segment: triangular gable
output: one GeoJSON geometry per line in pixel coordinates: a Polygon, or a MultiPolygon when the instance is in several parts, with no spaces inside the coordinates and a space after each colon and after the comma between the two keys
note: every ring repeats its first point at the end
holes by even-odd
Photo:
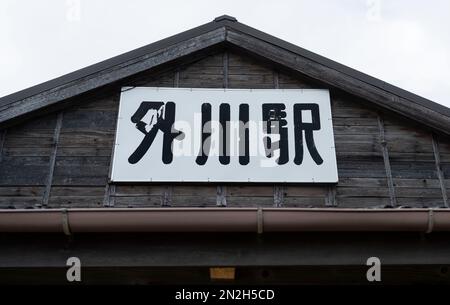
{"type": "Polygon", "coordinates": [[[41,84],[4,97],[0,99],[0,125],[9,125],[18,119],[38,113],[40,109],[55,107],[60,103],[76,96],[120,81],[136,74],[215,46],[225,45],[240,49],[305,75],[319,81],[365,99],[381,107],[421,123],[437,131],[450,135],[450,109],[426,99],[328,59],[238,22],[232,17],[224,15],[211,22],[195,28],[112,58],[41,84]]]}

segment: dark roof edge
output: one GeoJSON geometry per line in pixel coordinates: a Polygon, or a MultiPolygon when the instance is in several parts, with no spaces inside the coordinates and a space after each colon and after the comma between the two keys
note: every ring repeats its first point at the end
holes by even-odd
{"type": "Polygon", "coordinates": [[[307,50],[288,42],[241,23],[237,22],[236,18],[226,15],[217,18],[213,21],[183,32],[147,45],[86,67],[45,82],[5,96],[0,98],[0,107],[16,102],[54,88],[112,67],[133,59],[183,41],[219,28],[224,27],[236,30],[299,55],[306,58],[371,85],[408,100],[415,104],[419,105],[450,117],[450,108],[427,99],[368,75],[307,50]]]}
{"type": "Polygon", "coordinates": [[[183,41],[188,39],[224,26],[227,19],[222,19],[220,22],[213,21],[188,30],[163,39],[122,54],[113,57],[64,75],[25,89],[5,96],[0,98],[0,107],[32,96],[51,89],[104,70],[144,55],[183,41]]]}
{"type": "Polygon", "coordinates": [[[359,71],[317,54],[312,52],[286,41],[246,25],[238,22],[227,23],[228,26],[244,33],[282,48],[335,70],[342,73],[386,91],[420,105],[450,117],[450,108],[398,87],[359,71]]]}

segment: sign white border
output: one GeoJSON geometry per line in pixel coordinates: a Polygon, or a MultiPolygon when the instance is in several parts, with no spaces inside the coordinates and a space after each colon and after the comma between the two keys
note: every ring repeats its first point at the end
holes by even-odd
{"type": "MultiPolygon", "coordinates": [[[[111,178],[112,182],[244,182],[273,183],[338,183],[338,177],[331,110],[329,91],[324,89],[224,89],[190,88],[134,87],[124,87],[121,94],[114,149],[112,161],[111,178]],[[218,156],[210,156],[205,165],[201,166],[194,162],[201,143],[197,143],[198,147],[193,147],[193,156],[174,156],[171,164],[164,164],[161,160],[161,154],[163,138],[162,131],[157,135],[150,148],[138,163],[130,164],[127,159],[140,143],[144,136],[130,119],[143,101],[173,101],[176,106],[176,127],[179,120],[192,121],[194,113],[200,115],[201,104],[207,102],[212,104],[212,120],[218,120],[219,103],[227,103],[231,105],[231,121],[238,119],[238,105],[245,102],[251,106],[250,113],[251,119],[256,117],[261,120],[261,104],[266,103],[285,103],[288,126],[289,154],[289,162],[285,164],[267,168],[261,166],[261,159],[252,156],[248,165],[240,165],[236,157],[232,157],[228,165],[220,164],[218,156]],[[294,135],[293,112],[292,108],[294,103],[319,103],[321,129],[313,132],[315,144],[324,161],[319,166],[313,161],[305,144],[303,163],[299,165],[293,164],[294,153],[293,149],[294,135]]],[[[201,134],[201,128],[191,132],[201,134]]]]}

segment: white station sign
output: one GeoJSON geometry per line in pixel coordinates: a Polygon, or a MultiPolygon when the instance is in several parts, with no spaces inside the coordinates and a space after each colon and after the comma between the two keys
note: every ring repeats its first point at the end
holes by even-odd
{"type": "Polygon", "coordinates": [[[202,89],[138,87],[134,88],[123,88],[121,95],[111,178],[115,182],[271,182],[336,183],[338,179],[329,94],[329,90],[302,89],[202,89]]]}

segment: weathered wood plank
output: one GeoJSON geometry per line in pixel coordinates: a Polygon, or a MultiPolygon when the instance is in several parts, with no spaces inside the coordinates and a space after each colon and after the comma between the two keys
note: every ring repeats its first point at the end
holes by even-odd
{"type": "Polygon", "coordinates": [[[45,190],[43,197],[42,204],[43,207],[46,207],[48,205],[53,178],[53,176],[55,165],[58,146],[60,135],[61,128],[63,120],[63,112],[59,112],[57,116],[57,119],[53,137],[53,149],[51,153],[50,158],[48,173],[45,190]]]}
{"type": "Polygon", "coordinates": [[[0,185],[24,186],[29,185],[45,185],[47,174],[49,161],[49,157],[29,157],[25,156],[21,157],[11,156],[4,156],[0,168],[0,185]]]}
{"type": "Polygon", "coordinates": [[[48,208],[97,208],[102,207],[103,201],[103,195],[98,196],[51,196],[48,203],[48,208]]]}
{"type": "Polygon", "coordinates": [[[346,178],[386,178],[386,171],[384,165],[383,160],[361,160],[363,161],[355,160],[346,160],[338,159],[337,162],[339,177],[346,178]]]}
{"type": "Polygon", "coordinates": [[[398,198],[398,205],[413,208],[435,208],[442,207],[442,198],[440,197],[436,198],[420,197],[407,197],[403,198],[398,198]]]}
{"type": "Polygon", "coordinates": [[[217,88],[223,88],[224,79],[223,64],[223,53],[215,54],[201,59],[194,62],[189,65],[184,65],[179,67],[178,86],[179,87],[187,88],[192,87],[217,88]]]}
{"type": "Polygon", "coordinates": [[[322,84],[307,77],[303,74],[296,73],[294,76],[290,70],[290,74],[287,70],[282,73],[279,73],[279,88],[284,89],[323,89],[327,87],[322,84]]]}
{"type": "Polygon", "coordinates": [[[319,197],[324,198],[328,195],[327,186],[309,185],[303,185],[299,184],[301,185],[285,185],[284,189],[285,197],[319,197]]]}
{"type": "Polygon", "coordinates": [[[444,207],[448,207],[448,203],[447,192],[444,183],[444,177],[442,171],[440,158],[439,147],[439,143],[437,139],[433,134],[432,136],[432,144],[434,153],[436,168],[436,170],[442,193],[442,195],[443,203],[444,207]]]}
{"type": "MultiPolygon", "coordinates": [[[[387,197],[362,197],[364,198],[358,197],[339,197],[338,202],[339,202],[338,206],[341,208],[384,208],[389,205],[390,205],[390,199],[387,197]]],[[[361,190],[358,191],[361,192],[361,190]]]]}
{"type": "Polygon", "coordinates": [[[29,209],[34,207],[38,204],[42,202],[42,197],[33,196],[29,197],[24,196],[20,197],[10,196],[4,197],[0,196],[0,208],[3,209],[29,209]]]}
{"type": "MultiPolygon", "coordinates": [[[[377,208],[389,205],[390,198],[383,156],[379,143],[379,126],[377,113],[368,102],[336,90],[331,90],[334,131],[339,173],[339,181],[335,190],[330,186],[298,185],[227,185],[225,190],[227,206],[272,206],[281,203],[286,207],[324,207],[328,206],[377,208]]],[[[49,203],[51,207],[95,207],[104,203],[105,196],[112,188],[106,190],[118,103],[118,91],[100,95],[86,102],[80,101],[73,107],[66,109],[60,133],[55,165],[54,179],[50,194],[49,203]]],[[[436,160],[428,131],[423,131],[419,125],[383,113],[385,132],[392,174],[392,180],[398,205],[413,207],[433,207],[442,205],[442,189],[450,188],[450,146],[448,138],[439,138],[439,152],[442,180],[436,174],[436,160]]],[[[3,156],[6,160],[0,163],[0,197],[5,207],[31,207],[42,197],[50,161],[56,116],[52,115],[32,120],[9,130],[3,149],[3,156]]],[[[160,206],[171,202],[171,206],[215,206],[218,202],[217,185],[200,184],[115,185],[115,191],[108,194],[108,204],[114,203],[121,207],[145,207],[160,206]]],[[[170,71],[158,74],[147,73],[140,76],[140,84],[171,86],[213,87],[218,88],[225,86],[224,54],[218,53],[185,65],[169,67],[170,71]]],[[[288,75],[241,54],[228,53],[228,86],[247,86],[257,88],[282,88],[307,86],[307,81],[301,77],[288,75]]]]}
{"type": "Polygon", "coordinates": [[[274,207],[280,207],[283,205],[284,199],[284,186],[282,185],[274,185],[273,190],[273,196],[274,204],[273,202],[274,207]]]}
{"type": "Polygon", "coordinates": [[[384,163],[385,167],[388,186],[389,192],[390,202],[390,206],[395,207],[397,203],[396,202],[396,198],[395,189],[392,176],[390,161],[389,156],[389,152],[387,148],[387,143],[385,137],[385,131],[384,122],[383,118],[379,115],[378,117],[379,131],[379,139],[381,147],[384,163]]]}
{"type": "Polygon", "coordinates": [[[394,178],[413,179],[437,179],[435,166],[435,162],[431,161],[432,162],[420,162],[400,161],[391,162],[392,175],[394,178]]]}
{"type": "Polygon", "coordinates": [[[274,73],[271,68],[248,56],[244,56],[238,53],[229,53],[229,65],[227,73],[228,79],[228,88],[266,88],[270,89],[274,88],[274,73]]]}
{"type": "MultiPolygon", "coordinates": [[[[111,149],[108,147],[97,147],[94,146],[90,147],[60,147],[58,150],[58,156],[65,157],[72,157],[76,156],[81,157],[111,157],[111,149]]],[[[20,152],[16,152],[16,154],[20,155],[20,152]]],[[[22,152],[25,153],[27,152],[22,152]]]]}
{"type": "Polygon", "coordinates": [[[65,130],[61,132],[60,139],[59,148],[80,148],[93,147],[97,149],[104,148],[111,148],[114,142],[114,131],[86,130],[78,131],[80,130],[65,130]]]}
{"type": "MultiPolygon", "coordinates": [[[[222,55],[223,80],[223,88],[228,88],[229,86],[229,59],[230,57],[229,52],[224,52],[222,55]]],[[[217,186],[216,199],[216,205],[224,207],[227,206],[227,186],[225,185],[219,185],[217,186]]]]}
{"type": "Polygon", "coordinates": [[[173,195],[172,200],[173,206],[180,207],[213,207],[217,206],[217,201],[216,203],[217,197],[215,196],[205,196],[197,194],[198,195],[192,196],[177,196],[173,195]]]}
{"type": "Polygon", "coordinates": [[[216,205],[219,206],[227,206],[227,187],[224,185],[218,185],[217,188],[216,205]]]}
{"type": "Polygon", "coordinates": [[[173,72],[171,71],[166,71],[162,73],[157,73],[153,74],[145,73],[143,75],[139,75],[137,78],[133,77],[133,79],[129,84],[133,86],[148,87],[172,87],[174,81],[173,76],[173,72]]]}
{"type": "Polygon", "coordinates": [[[108,157],[67,157],[57,156],[54,176],[53,185],[82,185],[103,186],[107,183],[110,160],[108,157]]]}
{"type": "Polygon", "coordinates": [[[273,201],[273,196],[268,197],[260,196],[256,196],[256,195],[252,197],[246,196],[239,197],[241,196],[239,196],[227,197],[227,206],[230,207],[273,207],[274,202],[273,201]]]}
{"type": "Polygon", "coordinates": [[[284,198],[284,206],[287,207],[296,207],[309,208],[313,208],[326,207],[326,198],[324,197],[288,197],[284,198]]]}
{"type": "Polygon", "coordinates": [[[96,130],[107,130],[114,131],[116,123],[117,117],[117,111],[93,110],[70,109],[70,111],[66,111],[63,126],[64,132],[66,129],[77,130],[87,130],[91,131],[96,130]]]}
{"type": "Polygon", "coordinates": [[[0,196],[3,197],[42,197],[45,188],[44,187],[34,186],[0,186],[0,196]]]}
{"type": "Polygon", "coordinates": [[[117,186],[116,184],[116,190],[114,196],[140,196],[157,195],[159,196],[163,194],[164,190],[164,186],[162,185],[155,184],[147,185],[122,185],[118,184],[117,186]]]}
{"type": "Polygon", "coordinates": [[[115,201],[115,197],[114,197],[116,186],[116,185],[108,181],[104,189],[103,200],[103,206],[106,207],[114,207],[115,201]]]}
{"type": "Polygon", "coordinates": [[[230,197],[242,197],[249,196],[247,197],[257,196],[272,197],[273,195],[273,187],[270,185],[251,185],[241,184],[237,185],[233,184],[227,186],[227,195],[230,197]]]}
{"type": "MultiPolygon", "coordinates": [[[[173,187],[171,184],[167,184],[164,189],[163,197],[161,202],[161,206],[166,207],[171,206],[172,204],[173,191],[173,187]]],[[[179,69],[178,69],[174,71],[173,79],[174,79],[173,83],[173,87],[175,87],[175,88],[179,87],[179,80],[180,76],[179,69]]]]}

